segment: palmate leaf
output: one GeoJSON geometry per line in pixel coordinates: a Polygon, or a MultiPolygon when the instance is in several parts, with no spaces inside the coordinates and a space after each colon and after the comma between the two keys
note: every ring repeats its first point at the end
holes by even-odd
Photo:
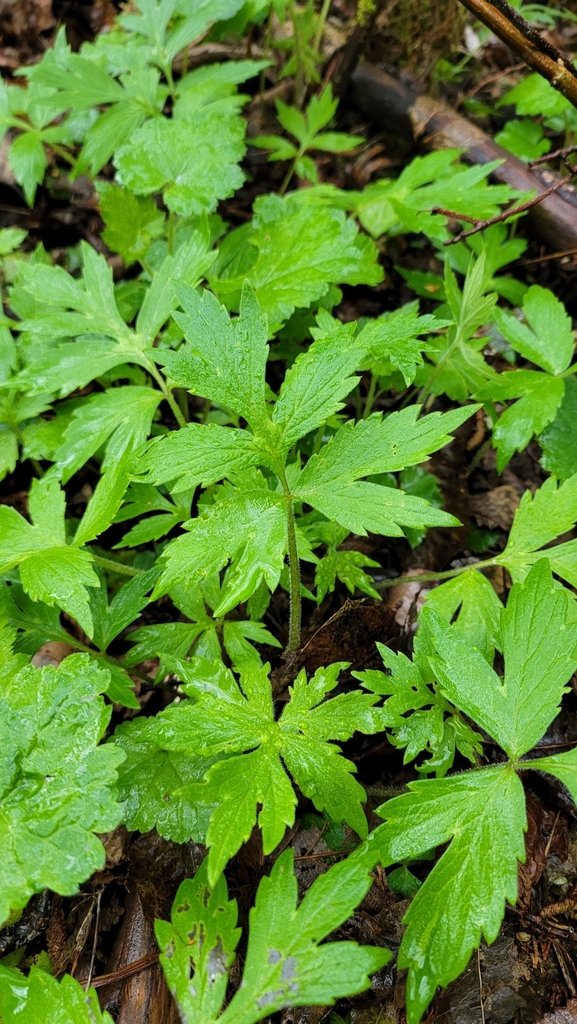
{"type": "Polygon", "coordinates": [[[565,393],[554,419],[542,432],[538,439],[542,452],[540,463],[547,472],[561,480],[566,480],[577,472],[577,438],[574,428],[574,424],[577,420],[577,380],[573,377],[568,377],[565,381],[565,393]]]}
{"type": "Polygon", "coordinates": [[[104,258],[83,242],[81,247],[84,269],[82,279],[77,280],[60,268],[31,262],[22,264],[17,287],[11,293],[11,306],[24,318],[17,326],[29,334],[38,350],[14,381],[14,385],[33,394],[58,392],[63,396],[97,378],[114,367],[126,363],[134,363],[150,371],[154,366],[145,350],[151,348],[158,332],[178,304],[173,279],[180,279],[195,285],[214,257],[207,252],[207,238],[198,230],[173,256],[168,256],[153,277],[136,321],[136,330],[131,330],[121,317],[116,303],[111,269],[104,258]],[[76,338],[53,347],[53,339],[76,338]]]}
{"type": "Polygon", "coordinates": [[[484,400],[504,402],[509,399],[518,398],[517,402],[505,409],[493,430],[493,442],[497,450],[497,468],[499,472],[503,470],[515,452],[524,450],[535,435],[539,435],[555,418],[565,392],[565,381],[547,374],[529,370],[504,371],[498,378],[478,389],[475,393],[484,400]]]}
{"type": "Polygon", "coordinates": [[[65,496],[56,481],[44,480],[33,480],[29,498],[29,507],[33,525],[9,506],[0,506],[0,573],[18,566],[23,587],[33,600],[59,606],[75,618],[90,636],[93,626],[90,611],[87,587],[98,587],[100,582],[92,566],[92,555],[74,542],[67,544],[64,524],[65,496]]]}
{"type": "MultiPolygon", "coordinates": [[[[124,755],[112,745],[97,746],[110,720],[111,707],[106,707],[100,695],[109,686],[109,675],[92,664],[88,655],[72,655],[56,669],[26,667],[22,655],[11,665],[9,650],[5,648],[1,705],[0,782],[0,842],[4,867],[0,884],[0,921],[5,921],[11,910],[22,908],[32,894],[47,887],[66,896],[76,892],[79,884],[104,865],[105,850],[93,833],[110,831],[120,822],[120,809],[115,798],[116,769],[124,755]]],[[[3,645],[11,638],[4,635],[3,645]]]]}
{"type": "Polygon", "coordinates": [[[418,302],[413,302],[393,312],[384,314],[377,319],[368,323],[362,328],[360,340],[367,346],[366,365],[375,373],[390,372],[389,365],[401,371],[407,387],[414,380],[417,366],[423,364],[423,353],[431,350],[427,342],[419,337],[432,331],[437,331],[450,325],[451,321],[438,319],[432,314],[418,316],[418,302]]]}
{"type": "Polygon", "coordinates": [[[461,630],[467,634],[472,645],[480,650],[488,661],[492,661],[495,647],[501,650],[501,621],[502,605],[489,580],[474,568],[455,577],[429,592],[426,598],[426,607],[431,608],[447,622],[457,621],[461,630]]]}
{"type": "Polygon", "coordinates": [[[495,561],[508,567],[514,580],[523,580],[532,564],[544,556],[548,558],[554,573],[572,585],[577,585],[577,541],[573,540],[542,550],[560,535],[572,530],[577,518],[577,473],[558,486],[554,478],[550,476],[533,496],[526,490],[516,513],[505,550],[495,561]]]}
{"type": "Polygon", "coordinates": [[[54,48],[46,52],[42,61],[34,67],[25,69],[25,73],[38,93],[37,106],[45,110],[49,119],[62,112],[69,111],[74,114],[96,107],[108,106],[88,127],[76,169],[77,173],[90,171],[93,176],[97,174],[117,150],[147,118],[159,116],[168,91],[165,85],[159,85],[159,72],[154,68],[142,66],[142,61],[129,62],[125,72],[118,80],[87,54],[74,54],[66,43],[64,30],[60,30],[54,48]]]}
{"type": "Polygon", "coordinates": [[[363,226],[375,238],[386,232],[397,233],[401,231],[423,232],[431,238],[446,239],[446,218],[425,212],[435,206],[440,206],[472,215],[481,219],[489,218],[498,213],[500,204],[510,202],[519,194],[507,186],[491,186],[486,180],[498,162],[468,168],[455,162],[461,151],[453,148],[414,158],[396,180],[383,179],[366,187],[362,193],[355,194],[355,210],[363,226]]]}
{"type": "Polygon", "coordinates": [[[476,408],[471,406],[445,414],[434,413],[417,421],[420,406],[413,406],[384,418],[378,413],[354,424],[349,420],[319,453],[311,458],[294,485],[295,495],[344,527],[362,535],[368,530],[394,536],[403,536],[402,526],[455,525],[455,519],[422,499],[371,482],[357,482],[360,477],[395,471],[425,461],[429,454],[446,443],[451,438],[447,431],[456,429],[476,408]]]}
{"type": "Polygon", "coordinates": [[[24,1019],[29,1024],[114,1024],[108,1012],[101,1012],[95,989],[85,991],[78,981],[70,975],[65,975],[60,982],[41,969],[33,967],[27,978],[17,970],[0,966],[0,1012],[4,1024],[14,1024],[24,1019]]]}
{"type": "Polygon", "coordinates": [[[518,353],[552,375],[559,375],[569,366],[574,351],[575,341],[570,319],[562,302],[558,300],[550,290],[533,284],[527,291],[523,300],[523,313],[527,323],[520,321],[504,310],[497,308],[495,312],[495,320],[502,333],[518,353]]]}
{"type": "Polygon", "coordinates": [[[523,312],[526,323],[521,322],[502,309],[495,309],[495,319],[500,332],[520,355],[542,368],[543,373],[529,370],[508,371],[489,381],[475,392],[482,400],[502,401],[513,398],[520,399],[502,414],[493,432],[493,441],[497,451],[497,468],[500,473],[516,450],[521,451],[527,446],[533,436],[541,434],[555,418],[564,396],[566,383],[562,376],[569,366],[573,354],[575,342],[570,320],[562,303],[547,289],[535,285],[529,288],[523,299],[523,312]]]}
{"type": "Polygon", "coordinates": [[[407,926],[398,959],[399,967],[409,969],[406,998],[408,1024],[418,1024],[438,985],[446,986],[463,971],[482,936],[490,943],[498,935],[505,908],[505,901],[516,902],[518,865],[525,857],[524,836],[526,820],[523,786],[512,770],[490,769],[451,778],[409,783],[410,793],[387,802],[378,811],[386,822],[371,835],[373,857],[385,866],[424,854],[433,847],[452,841],[413,901],[403,921],[407,926]]]}
{"type": "Polygon", "coordinates": [[[339,997],[349,996],[368,988],[369,976],[390,960],[390,953],[384,949],[358,946],[355,942],[320,943],[351,914],[370,886],[366,870],[352,858],[337,865],[315,881],[297,908],[297,884],[293,869],[293,852],[287,849],[276,861],[269,876],[262,879],[250,917],[249,939],[241,986],[221,1015],[231,965],[239,938],[236,901],[229,901],[226,883],[223,875],[210,887],[206,859],[194,877],[181,884],[173,905],[172,922],[156,921],[156,935],[161,951],[161,963],[171,992],[176,998],[183,1024],[201,1020],[206,1024],[219,1020],[229,1024],[251,1024],[289,1005],[331,1005],[339,997]]]}
{"type": "Polygon", "coordinates": [[[279,581],[287,546],[285,504],[280,496],[264,489],[243,491],[230,498],[219,502],[204,514],[183,524],[188,533],[171,542],[163,554],[162,562],[166,566],[155,592],[156,597],[181,583],[195,584],[219,571],[236,555],[240,555],[227,579],[221,602],[215,610],[215,615],[223,615],[241,601],[246,600],[264,579],[269,589],[274,590],[279,581]]]}
{"type": "Polygon", "coordinates": [[[229,196],[243,184],[244,175],[238,164],[245,152],[245,123],[239,116],[198,111],[182,121],[159,118],[148,121],[131,136],[130,141],[119,148],[114,157],[120,183],[138,195],[148,195],[161,191],[168,209],[184,216],[213,211],[219,200],[229,196]]]}
{"type": "Polygon", "coordinates": [[[331,283],[378,284],[382,278],[382,271],[377,262],[377,250],[367,236],[361,235],[352,219],[347,219],[342,211],[322,202],[314,195],[308,198],[296,193],[283,198],[271,194],[255,201],[255,215],[251,224],[231,233],[223,243],[210,275],[211,289],[232,309],[237,309],[243,279],[248,278],[255,290],[260,304],[274,325],[288,318],[296,307],[306,307],[326,294],[331,283]]]}
{"type": "Polygon", "coordinates": [[[183,5],[174,0],[140,0],[137,13],[128,13],[121,16],[119,21],[123,28],[135,36],[140,36],[150,44],[150,58],[159,64],[163,69],[172,62],[177,54],[194,40],[206,32],[213,22],[230,18],[242,7],[241,0],[194,0],[183,5]]]}
{"type": "MultiPolygon", "coordinates": [[[[179,796],[193,804],[214,804],[206,841],[209,848],[209,879],[214,882],[226,863],[248,837],[258,820],[263,833],[263,848],[268,854],[280,843],[286,828],[294,822],[296,798],[291,777],[320,811],[324,809],[335,822],[345,820],[363,837],[368,830],[361,806],[366,794],[352,776],[354,769],[330,740],[349,738],[355,730],[371,734],[381,728],[381,713],[373,707],[379,697],[358,692],[341,695],[324,703],[325,696],[336,686],[342,663],[318,671],[309,682],[302,671],[291,689],[291,699],[277,721],[274,716],[268,668],[255,661],[243,663],[240,685],[222,664],[195,659],[178,665],[185,691],[196,698],[162,712],[154,721],[155,742],[160,751],[171,752],[173,764],[178,765],[177,753],[184,755],[183,768],[194,758],[204,767],[206,782],[185,786],[179,796]],[[207,769],[207,758],[225,757],[207,769]]],[[[133,761],[129,758],[125,770],[133,772],[133,761]]]]}
{"type": "Polygon", "coordinates": [[[524,583],[517,583],[511,592],[502,620],[502,643],[505,666],[504,684],[480,652],[473,647],[468,637],[458,627],[453,630],[431,610],[426,611],[427,628],[433,639],[437,654],[429,657],[429,662],[447,697],[488,731],[512,759],[517,759],[534,746],[558,711],[564,685],[577,664],[577,622],[570,622],[570,597],[564,589],[554,587],[548,561],[543,557],[533,568],[524,583]]]}
{"type": "Polygon", "coordinates": [[[178,288],[184,313],[174,315],[187,340],[180,351],[163,350],[155,357],[163,363],[172,381],[235,411],[248,422],[253,433],[215,424],[192,424],[175,435],[154,440],[141,453],[135,469],[143,482],[172,483],[178,488],[213,484],[227,476],[234,481],[257,465],[273,470],[279,482],[274,492],[260,474],[246,491],[239,492],[183,526],[190,534],[170,543],[162,556],[166,568],[156,592],[162,594],[187,579],[196,583],[236,559],[215,615],[221,615],[252,594],[263,579],[272,590],[279,580],[287,547],[287,501],[302,500],[348,530],[364,535],[368,530],[394,536],[404,536],[402,527],[421,528],[431,525],[454,525],[457,520],[422,498],[358,478],[397,471],[422,462],[450,440],[450,433],[478,408],[473,406],[442,415],[435,413],[417,420],[421,407],[412,407],[384,418],[379,413],[359,423],[347,422],[299,474],[297,465],[286,468],[287,452],[300,437],[319,427],[340,408],[357,379],[352,375],[367,351],[362,331],[356,338],[350,326],[340,324],[327,314],[319,314],[314,341],[288,371],[271,418],[265,403],[266,323],[250,284],[244,282],[239,317],[234,322],[211,293],[178,288]]]}
{"type": "Polygon", "coordinates": [[[246,94],[239,94],[237,90],[238,85],[253,77],[270,65],[268,60],[245,60],[217,62],[198,67],[181,78],[176,85],[176,101],[173,107],[173,118],[178,119],[186,119],[198,110],[227,114],[239,113],[242,107],[251,97],[246,94]]]}
{"type": "Polygon", "coordinates": [[[505,679],[501,680],[459,625],[451,625],[430,609],[422,617],[433,648],[427,658],[443,693],[449,700],[488,732],[512,758],[512,762],[446,779],[409,783],[410,792],[383,805],[378,811],[386,821],[369,838],[365,855],[369,863],[380,859],[384,867],[419,855],[452,839],[405,915],[406,929],[399,956],[399,966],[408,968],[407,1005],[409,1024],[418,1024],[438,985],[446,985],[462,971],[482,936],[491,943],[498,933],[507,900],[513,904],[517,896],[517,862],[525,859],[523,832],[527,826],[523,789],[515,769],[533,767],[556,774],[577,795],[577,759],[575,752],[533,761],[518,759],[533,747],[557,713],[564,687],[577,665],[577,623],[569,594],[554,583],[547,559],[542,559],[531,571],[523,584],[515,583],[502,616],[505,679]]]}
{"type": "Polygon", "coordinates": [[[260,663],[259,654],[249,641],[280,647],[279,641],[264,627],[263,623],[249,620],[223,620],[213,616],[209,610],[219,606],[223,589],[217,576],[207,579],[202,586],[192,587],[188,584],[170,590],[170,597],[175,605],[190,621],[181,621],[144,626],[130,633],[129,640],[137,644],[125,655],[124,664],[135,665],[152,658],[159,658],[158,678],[163,678],[166,674],[179,671],[179,663],[184,661],[193,648],[195,657],[207,658],[219,662],[222,658],[222,648],[226,651],[233,666],[240,667],[247,659],[260,663]]]}
{"type": "Polygon", "coordinates": [[[482,750],[479,734],[471,728],[435,685],[426,657],[428,644],[422,640],[427,627],[421,622],[418,635],[415,639],[415,652],[413,662],[401,653],[395,654],[383,645],[378,644],[383,663],[389,674],[374,670],[352,673],[370,691],[387,696],[383,709],[383,719],[390,732],[389,738],[393,745],[405,749],[403,764],[413,760],[422,752],[428,753],[430,757],[416,766],[419,772],[434,773],[439,777],[444,776],[452,767],[457,750],[473,764],[482,750]]]}
{"type": "Polygon", "coordinates": [[[374,587],[372,577],[363,571],[365,567],[373,567],[380,568],[379,563],[356,550],[338,550],[334,547],[330,547],[318,564],[315,573],[316,597],[319,604],[323,601],[327,593],[334,591],[337,579],[344,584],[352,595],[357,589],[380,601],[380,594],[374,587]]]}
{"type": "Polygon", "coordinates": [[[429,339],[429,358],[434,364],[433,370],[425,366],[417,372],[417,380],[434,394],[446,394],[456,401],[465,402],[470,394],[476,395],[484,386],[501,379],[485,361],[480,351],[484,344],[483,339],[474,337],[479,328],[490,322],[497,297],[495,293],[487,294],[487,255],[483,247],[477,259],[470,255],[463,287],[460,289],[448,259],[445,263],[444,286],[445,296],[455,321],[446,334],[429,339]]]}

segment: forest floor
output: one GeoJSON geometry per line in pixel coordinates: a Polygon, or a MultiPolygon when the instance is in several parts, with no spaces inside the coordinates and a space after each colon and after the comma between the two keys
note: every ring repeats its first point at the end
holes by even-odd
{"type": "MultiPolygon", "coordinates": [[[[104,838],[108,863],[71,899],[44,893],[33,898],[17,924],[0,932],[0,958],[26,944],[29,958],[47,951],[57,972],[69,971],[82,981],[95,951],[94,979],[102,1004],[120,1024],[168,1024],[176,1018],[157,960],[152,924],[155,917],[167,918],[178,884],[198,867],[203,851],[193,843],[178,845],[155,833],[131,834],[122,826],[104,838]]],[[[570,1003],[552,1022],[577,1021],[577,810],[560,785],[533,772],[527,791],[529,823],[517,907],[509,910],[498,940],[474,955],[465,974],[436,996],[426,1021],[442,1024],[529,1024],[570,1003]],[[562,898],[567,908],[551,922],[540,910],[562,898]]],[[[444,508],[458,516],[463,527],[431,530],[414,550],[403,540],[373,536],[354,539],[354,547],[382,566],[376,580],[454,568],[475,557],[466,544],[471,528],[493,531],[502,549],[523,492],[537,490],[545,478],[537,442],[513,457],[502,474],[497,473],[494,450],[485,448],[483,418],[468,420],[451,443],[433,456],[428,467],[440,483],[444,508]]],[[[453,4],[405,4],[388,3],[362,50],[366,59],[384,64],[416,88],[427,89],[459,109],[467,96],[493,107],[495,98],[518,81],[519,60],[495,39],[489,39],[459,71],[465,20],[453,4]]],[[[388,642],[396,650],[409,651],[416,614],[431,583],[399,585],[385,591],[385,600],[354,599],[340,583],[319,607],[305,600],[300,664],[310,671],[329,662],[347,660],[355,670],[378,666],[375,641],[388,642]]],[[[28,209],[0,149],[0,226],[25,228],[30,250],[40,241],[54,258],[83,238],[103,252],[100,218],[90,184],[82,177],[71,183],[61,167],[54,167],[51,187],[40,187],[34,209],[28,209]]],[[[74,48],[109,27],[118,10],[111,0],[20,0],[19,4],[0,0],[0,71],[7,77],[40,57],[63,22],[74,48]]],[[[365,135],[368,141],[362,152],[344,160],[327,155],[319,163],[323,181],[356,189],[393,168],[396,174],[418,150],[412,141],[386,133],[355,106],[348,91],[339,106],[339,129],[365,135]]],[[[345,321],[394,309],[414,298],[397,266],[438,274],[443,271],[434,248],[425,240],[418,248],[400,234],[382,251],[385,279],[379,286],[347,288],[336,314],[345,321]]],[[[407,900],[378,874],[369,895],[337,936],[398,949],[407,900]]],[[[402,752],[386,742],[357,734],[344,747],[374,805],[419,775],[403,763],[402,752]]],[[[318,816],[309,812],[284,839],[294,847],[299,883],[304,890],[351,843],[346,829],[331,834],[318,816]]],[[[335,1006],[335,1023],[345,1018],[352,1024],[397,1024],[404,1020],[404,979],[391,965],[381,971],[371,992],[335,1006]]],[[[573,317],[577,317],[577,254],[544,260],[539,240],[529,237],[529,247],[515,268],[517,278],[552,288],[573,317]]],[[[230,224],[245,223],[256,196],[279,188],[283,168],[268,162],[265,152],[250,147],[245,162],[248,183],[218,210],[230,224]]],[[[267,864],[256,832],[228,868],[229,883],[244,922],[267,864]]],[[[327,75],[347,43],[351,21],[349,0],[334,0],[328,22],[324,70],[327,75]]],[[[562,751],[577,742],[577,685],[539,747],[562,751]]],[[[247,106],[250,135],[275,130],[273,95],[290,97],[290,78],[247,106]]],[[[24,511],[30,482],[25,462],[0,485],[0,502],[24,511]]],[[[334,1011],[316,1007],[285,1011],[282,1024],[317,1024],[334,1011]]],[[[282,591],[273,598],[266,620],[280,637],[288,617],[287,596],[282,591]]],[[[75,476],[70,508],[82,510],[94,483],[90,468],[75,476]]],[[[226,51],[258,55],[259,40],[221,45],[215,59],[225,59],[226,51]]],[[[577,25],[561,21],[555,30],[564,46],[577,48],[577,25]]],[[[144,624],[171,619],[169,606],[158,601],[144,612],[144,624]]],[[[36,664],[58,662],[63,652],[51,644],[37,656],[36,664]]],[[[500,596],[511,586],[505,571],[496,569],[491,580],[500,596]]],[[[493,113],[480,116],[484,128],[492,135],[504,118],[493,113]]],[[[165,695],[157,690],[142,697],[161,708],[165,695]]],[[[210,44],[195,50],[196,60],[211,60],[210,44]]],[[[280,654],[272,647],[265,655],[278,667],[280,654]]],[[[115,274],[122,274],[122,263],[111,259],[115,274]]],[[[117,721],[133,713],[118,708],[117,721]]]]}

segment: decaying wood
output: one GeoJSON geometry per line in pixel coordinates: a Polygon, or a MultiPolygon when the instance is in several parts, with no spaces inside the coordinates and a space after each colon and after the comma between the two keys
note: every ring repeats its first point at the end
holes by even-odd
{"type": "MultiPolygon", "coordinates": [[[[458,148],[464,150],[464,159],[473,164],[484,164],[497,159],[504,161],[491,175],[495,181],[507,184],[519,191],[543,193],[561,179],[549,169],[539,168],[531,170],[521,161],[509,153],[482,130],[441,102],[426,95],[417,95],[386,72],[364,61],[359,64],[352,77],[352,83],[358,103],[366,114],[385,131],[411,135],[428,149],[458,148]]],[[[526,214],[534,234],[555,251],[577,249],[577,194],[572,186],[566,185],[534,207],[526,214]]]]}
{"type": "Polygon", "coordinates": [[[122,926],[105,973],[112,976],[107,984],[102,985],[97,977],[94,982],[99,991],[102,1006],[116,1013],[117,1024],[177,1024],[178,1014],[165,982],[159,964],[154,960],[157,949],[152,925],[145,915],[140,897],[136,894],[128,893],[122,926]],[[137,973],[132,973],[135,964],[140,964],[141,968],[137,973]]]}

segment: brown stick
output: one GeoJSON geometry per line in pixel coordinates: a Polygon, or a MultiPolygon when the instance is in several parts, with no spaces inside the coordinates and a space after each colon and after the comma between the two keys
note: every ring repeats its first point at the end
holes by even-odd
{"type": "Polygon", "coordinates": [[[562,62],[566,69],[577,79],[577,67],[567,58],[545,37],[540,34],[535,27],[525,20],[513,6],[506,0],[490,0],[491,4],[510,22],[514,25],[529,42],[539,51],[549,56],[556,62],[562,62]]]}
{"type": "Polygon", "coordinates": [[[496,143],[480,129],[446,105],[426,95],[418,96],[386,72],[366,62],[361,62],[353,74],[352,83],[358,103],[366,115],[376,122],[382,131],[411,136],[427,149],[459,148],[463,151],[464,159],[473,164],[485,164],[496,159],[504,161],[491,175],[496,182],[508,184],[516,190],[541,194],[559,183],[559,190],[528,211],[527,215],[532,231],[554,251],[577,248],[577,196],[574,188],[558,175],[548,169],[537,167],[532,171],[522,162],[496,143]]]}
{"type": "MultiPolygon", "coordinates": [[[[454,219],[466,221],[475,225],[471,230],[462,230],[456,235],[444,242],[445,246],[453,245],[495,224],[501,223],[526,212],[563,188],[566,183],[561,179],[544,192],[521,204],[504,211],[493,217],[485,220],[472,218],[466,215],[439,207],[433,207],[430,212],[434,214],[439,213],[454,219]]],[[[576,174],[577,170],[572,168],[565,160],[565,165],[568,171],[569,180],[576,174]]]]}
{"type": "Polygon", "coordinates": [[[538,49],[533,33],[530,39],[505,15],[487,0],[461,0],[462,4],[518,55],[524,60],[527,65],[547,79],[551,85],[563,94],[577,108],[577,78],[572,64],[539,36],[542,48],[538,49]],[[557,52],[557,57],[550,55],[551,51],[557,52]]]}

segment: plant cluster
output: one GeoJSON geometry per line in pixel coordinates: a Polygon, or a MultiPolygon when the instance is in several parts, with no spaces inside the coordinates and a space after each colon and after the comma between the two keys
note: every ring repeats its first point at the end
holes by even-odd
{"type": "MultiPolygon", "coordinates": [[[[100,834],[118,825],[207,845],[207,859],[177,893],[171,922],[156,923],[162,965],[183,1020],[250,1024],[287,1005],[325,1005],[362,991],[390,956],[387,950],[325,939],[348,918],[367,892],[373,867],[406,868],[448,843],[409,908],[398,966],[408,968],[408,1024],[418,1024],[435,992],[463,971],[473,950],[497,936],[507,902],[514,903],[527,823],[520,771],[548,771],[577,796],[577,750],[545,758],[528,756],[555,716],[577,661],[577,540],[557,541],[577,523],[577,369],[571,320],[553,292],[502,273],[526,246],[500,223],[444,252],[444,277],[400,268],[416,300],[376,317],[343,323],[336,314],[344,286],[377,286],[384,276],[378,252],[394,234],[422,233],[441,252],[450,232],[444,216],[423,211],[445,205],[488,219],[516,197],[511,188],[486,181],[494,165],[466,167],[453,150],[416,158],[399,174],[354,191],[319,183],[313,152],[347,153],[363,140],[327,129],[337,108],[329,87],[312,97],[305,110],[278,103],[279,125],[291,135],[247,139],[242,86],[270,63],[246,59],[188,69],[181,56],[203,33],[245,28],[246,6],[238,0],[139,0],[108,32],[73,54],[63,32],[21,83],[1,86],[0,121],[10,140],[8,160],[30,206],[51,160],[91,179],[104,224],[103,241],[131,273],[116,283],[108,259],[84,241],[57,264],[41,246],[24,254],[18,229],[0,231],[6,311],[0,326],[0,473],[33,475],[26,513],[0,505],[0,850],[0,923],[11,922],[44,887],[69,896],[105,862],[100,834]],[[536,437],[547,479],[535,493],[525,492],[505,545],[479,532],[474,552],[486,556],[441,574],[420,615],[411,658],[380,645],[385,671],[359,671],[342,683],[346,662],[297,674],[303,600],[319,605],[338,583],[379,600],[378,563],[354,548],[354,539],[370,533],[420,544],[428,528],[458,526],[426,464],[475,413],[487,426],[500,471],[536,437]],[[256,827],[272,857],[295,818],[298,793],[332,824],[346,822],[360,840],[356,850],[317,879],[298,907],[291,851],[277,855],[252,909],[242,985],[222,1010],[239,934],[223,871],[256,827]],[[378,809],[384,823],[369,833],[365,791],[340,746],[354,734],[385,734],[424,777],[378,809]],[[288,164],[282,193],[258,196],[249,222],[232,228],[216,210],[245,180],[242,162],[249,142],[288,164]],[[30,656],[52,639],[77,650],[57,668],[32,668],[30,656]],[[141,713],[135,684],[169,690],[173,700],[155,715],[141,713]],[[96,478],[82,518],[70,515],[70,483],[96,478]],[[264,618],[279,589],[289,596],[286,636],[264,618]],[[483,569],[505,567],[514,583],[504,607],[483,569]],[[140,619],[160,600],[173,609],[172,622],[140,619]],[[283,686],[267,661],[285,639],[283,686]],[[499,764],[486,765],[487,738],[504,752],[499,764]],[[126,721],[111,728],[112,706],[133,709],[126,721]],[[295,174],[311,185],[284,194],[295,174]]],[[[0,963],[0,1020],[102,1022],[111,1020],[76,982],[0,963]]],[[[514,97],[522,114],[542,87],[527,78],[514,97]]]]}

